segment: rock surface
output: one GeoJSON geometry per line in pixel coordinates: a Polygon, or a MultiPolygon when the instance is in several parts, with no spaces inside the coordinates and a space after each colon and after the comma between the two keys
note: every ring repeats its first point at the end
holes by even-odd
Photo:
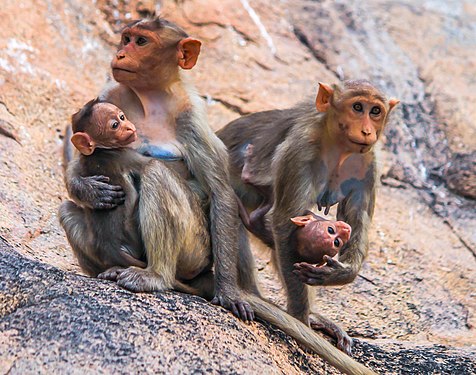
{"type": "MultiPolygon", "coordinates": [[[[55,214],[61,201],[66,198],[62,175],[61,148],[63,130],[72,113],[97,94],[108,78],[109,63],[121,26],[131,18],[160,11],[204,42],[198,65],[190,73],[208,104],[210,123],[215,130],[242,114],[273,108],[285,108],[315,93],[317,81],[334,82],[344,78],[366,78],[378,83],[390,95],[402,100],[385,134],[382,150],[382,186],[378,193],[369,256],[354,284],[337,288],[315,288],[315,310],[341,323],[357,341],[355,358],[382,373],[455,374],[476,372],[476,293],[476,203],[474,195],[474,160],[476,141],[476,5],[470,1],[337,1],[202,0],[172,1],[60,1],[5,0],[0,10],[0,130],[0,159],[0,373],[164,372],[169,373],[335,373],[316,356],[304,353],[293,340],[269,326],[243,324],[221,309],[205,303],[198,298],[175,293],[134,295],[111,284],[82,277],[55,214]]],[[[265,295],[283,307],[285,303],[282,289],[269,263],[269,255],[256,243],[257,266],[265,295]]]]}
{"type": "MultiPolygon", "coordinates": [[[[135,294],[124,290],[111,283],[67,273],[51,266],[24,258],[1,241],[0,246],[0,271],[3,276],[0,285],[0,347],[1,353],[0,372],[9,374],[58,373],[178,373],[234,373],[239,374],[262,373],[314,373],[333,374],[338,372],[315,356],[307,354],[285,335],[268,326],[257,323],[245,324],[234,318],[224,309],[213,307],[201,298],[177,293],[135,294]]],[[[355,357],[375,370],[383,373],[433,372],[453,374],[470,373],[476,369],[473,351],[462,349],[457,350],[440,345],[431,346],[386,342],[375,344],[357,340],[355,357]]]]}

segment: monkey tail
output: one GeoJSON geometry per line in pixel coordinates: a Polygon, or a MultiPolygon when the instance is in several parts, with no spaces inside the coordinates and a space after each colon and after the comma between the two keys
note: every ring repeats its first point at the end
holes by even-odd
{"type": "Polygon", "coordinates": [[[318,335],[312,329],[293,317],[283,311],[276,306],[252,294],[247,294],[246,299],[250,304],[257,316],[275,325],[283,331],[291,336],[306,347],[312,350],[325,360],[342,372],[351,375],[368,375],[375,374],[372,370],[359,363],[318,335]]]}

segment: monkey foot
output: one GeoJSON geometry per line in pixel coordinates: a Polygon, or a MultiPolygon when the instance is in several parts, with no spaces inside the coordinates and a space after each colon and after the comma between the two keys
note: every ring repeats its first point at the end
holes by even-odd
{"type": "Polygon", "coordinates": [[[162,277],[154,271],[131,266],[126,269],[122,269],[118,270],[116,280],[118,285],[133,292],[151,292],[172,289],[172,285],[168,285],[162,277]]]}
{"type": "Polygon", "coordinates": [[[116,267],[112,267],[101,273],[96,277],[99,279],[101,279],[113,281],[117,281],[117,276],[118,278],[119,273],[125,270],[123,267],[119,267],[115,266],[116,267]]]}
{"type": "Polygon", "coordinates": [[[211,302],[212,304],[219,305],[229,310],[237,317],[244,321],[252,321],[255,319],[254,312],[248,302],[239,300],[232,300],[222,295],[215,295],[211,302]]]}
{"type": "Polygon", "coordinates": [[[323,332],[333,338],[337,340],[337,348],[349,355],[351,355],[353,342],[352,338],[339,326],[328,319],[320,316],[318,321],[311,320],[310,325],[314,330],[318,330],[323,332]]]}

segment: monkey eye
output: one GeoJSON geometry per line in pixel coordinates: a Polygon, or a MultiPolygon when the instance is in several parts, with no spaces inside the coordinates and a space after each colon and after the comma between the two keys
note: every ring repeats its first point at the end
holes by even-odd
{"type": "Polygon", "coordinates": [[[331,234],[335,234],[335,232],[334,228],[333,228],[329,226],[328,229],[328,233],[331,234]]]}
{"type": "Polygon", "coordinates": [[[362,112],[363,111],[363,107],[361,103],[359,102],[353,104],[353,109],[358,112],[362,112]]]}
{"type": "Polygon", "coordinates": [[[130,37],[126,35],[124,36],[123,37],[123,44],[126,45],[130,42],[130,37]]]}
{"type": "Polygon", "coordinates": [[[145,37],[139,36],[136,41],[137,45],[142,46],[146,44],[147,43],[147,39],[145,37]]]}
{"type": "Polygon", "coordinates": [[[376,106],[372,107],[372,108],[370,112],[373,115],[378,115],[382,112],[381,111],[380,107],[376,106]]]}
{"type": "Polygon", "coordinates": [[[125,115],[123,114],[122,113],[119,117],[121,121],[124,121],[125,119],[125,115]]]}
{"type": "Polygon", "coordinates": [[[334,241],[334,246],[336,247],[340,247],[340,241],[337,237],[334,241]]]}
{"type": "Polygon", "coordinates": [[[111,126],[113,129],[117,129],[119,126],[119,122],[115,121],[114,121],[111,126]]]}

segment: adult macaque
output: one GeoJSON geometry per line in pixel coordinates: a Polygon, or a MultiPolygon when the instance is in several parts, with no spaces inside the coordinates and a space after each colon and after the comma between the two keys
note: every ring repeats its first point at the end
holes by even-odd
{"type": "Polygon", "coordinates": [[[170,220],[176,227],[177,256],[173,268],[158,273],[162,280],[156,289],[168,289],[172,288],[189,293],[197,291],[181,283],[192,279],[201,273],[211,268],[209,236],[206,227],[206,219],[200,207],[200,202],[195,194],[189,194],[185,197],[176,194],[185,183],[176,173],[157,160],[146,157],[126,146],[137,140],[136,128],[114,104],[100,102],[96,99],[89,102],[72,117],[72,142],[81,154],[70,173],[72,178],[106,175],[110,184],[121,186],[125,194],[124,203],[112,210],[82,208],[71,201],[64,202],[60,208],[60,221],[66,232],[72,248],[83,270],[91,276],[114,280],[124,287],[128,286],[123,277],[125,268],[131,266],[146,268],[147,264],[146,253],[142,238],[148,238],[150,226],[146,223],[140,224],[141,217],[145,214],[147,221],[170,220]],[[181,203],[182,213],[175,214],[167,209],[167,203],[181,203]],[[160,190],[152,195],[141,187],[154,185],[160,190]],[[161,199],[166,196],[169,201],[161,199]],[[170,202],[173,198],[178,202],[170,202]]]}
{"type": "MultiPolygon", "coordinates": [[[[113,77],[118,82],[106,88],[100,96],[100,100],[114,104],[119,107],[137,128],[138,139],[130,145],[142,154],[156,158],[180,171],[183,179],[191,178],[177,193],[185,197],[192,192],[198,196],[205,197],[202,204],[209,221],[210,237],[215,269],[215,302],[233,311],[246,320],[253,318],[253,312],[242,296],[238,283],[237,259],[238,255],[237,229],[239,222],[234,194],[229,182],[226,164],[227,156],[226,148],[210,129],[202,101],[191,85],[187,83],[180,70],[193,68],[199,56],[201,42],[190,37],[178,26],[162,18],[134,22],[124,29],[118,50],[111,63],[113,77]]],[[[121,273],[122,285],[134,291],[149,291],[161,289],[162,278],[158,271],[170,274],[177,261],[177,235],[174,223],[164,220],[155,220],[156,216],[141,221],[141,225],[150,225],[150,231],[143,239],[147,253],[147,268],[129,267],[121,273]]],[[[77,161],[77,157],[69,163],[66,179],[68,191],[71,197],[83,207],[108,210],[122,204],[124,200],[124,188],[111,183],[103,176],[74,177],[73,173],[77,161]]],[[[160,186],[141,184],[142,201],[146,202],[143,195],[160,194],[160,186]]],[[[179,206],[168,208],[183,216],[183,222],[193,223],[195,219],[186,215],[194,216],[182,208],[178,201],[179,206]]],[[[68,156],[72,153],[65,150],[64,155],[68,156]]]]}
{"type": "MultiPolygon", "coordinates": [[[[240,226],[235,195],[229,183],[228,154],[225,146],[209,128],[202,100],[181,74],[180,69],[191,69],[196,63],[200,49],[200,42],[190,37],[178,26],[161,18],[131,23],[123,32],[120,46],[111,64],[114,78],[118,82],[102,92],[100,99],[114,104],[119,107],[137,128],[138,140],[130,145],[142,154],[160,159],[167,165],[174,163],[182,166],[182,179],[190,178],[184,186],[176,186],[177,194],[181,194],[185,201],[188,194],[195,194],[200,198],[208,223],[214,269],[195,276],[188,284],[205,295],[206,289],[214,297],[212,302],[217,303],[231,310],[245,320],[253,319],[253,309],[257,315],[281,328],[345,373],[360,374],[371,373],[369,370],[338,350],[303,324],[251,292],[257,292],[253,270],[253,259],[248,247],[243,245],[238,268],[238,230],[240,226]],[[211,274],[214,278],[212,284],[207,283],[211,274]]],[[[125,287],[135,291],[159,290],[157,280],[161,281],[160,270],[170,272],[175,266],[177,258],[177,233],[174,222],[159,220],[160,216],[152,212],[156,205],[148,204],[148,200],[161,193],[162,184],[146,184],[142,178],[139,202],[148,210],[139,207],[141,226],[148,225],[143,239],[146,252],[147,265],[145,269],[130,267],[120,272],[125,287]]],[[[79,161],[76,157],[68,164],[66,180],[68,189],[71,196],[84,207],[96,209],[111,209],[123,203],[125,193],[102,177],[96,176],[74,178],[75,165],[79,161]]],[[[182,202],[174,200],[164,205],[171,211],[183,216],[183,222],[194,223],[192,210],[182,210],[182,202]]],[[[240,241],[247,241],[244,228],[241,232],[240,241]]],[[[72,155],[65,149],[64,156],[72,155]]]]}
{"type": "MultiPolygon", "coordinates": [[[[320,328],[329,322],[320,315],[315,322],[309,322],[309,304],[308,289],[304,282],[310,285],[343,285],[354,280],[368,251],[368,232],[374,208],[377,162],[373,148],[385,126],[392,108],[399,102],[395,99],[388,100],[377,88],[367,81],[345,81],[343,86],[320,84],[316,100],[313,104],[302,104],[290,109],[261,112],[242,117],[230,123],[217,133],[230,151],[230,168],[232,181],[235,191],[245,206],[252,210],[271,199],[272,206],[267,215],[272,231],[276,260],[280,276],[286,288],[289,313],[303,322],[320,328]],[[352,228],[351,238],[339,251],[339,261],[325,256],[326,265],[318,267],[312,265],[312,274],[295,265],[300,259],[291,235],[295,228],[289,218],[304,212],[315,204],[327,214],[331,206],[338,203],[337,219],[347,222],[352,228]],[[248,143],[253,145],[253,155],[251,167],[254,176],[252,185],[243,183],[241,176],[248,143]],[[264,187],[273,192],[272,197],[263,195],[264,187]]],[[[344,350],[350,350],[350,338],[339,331],[334,333],[344,350]]]]}

